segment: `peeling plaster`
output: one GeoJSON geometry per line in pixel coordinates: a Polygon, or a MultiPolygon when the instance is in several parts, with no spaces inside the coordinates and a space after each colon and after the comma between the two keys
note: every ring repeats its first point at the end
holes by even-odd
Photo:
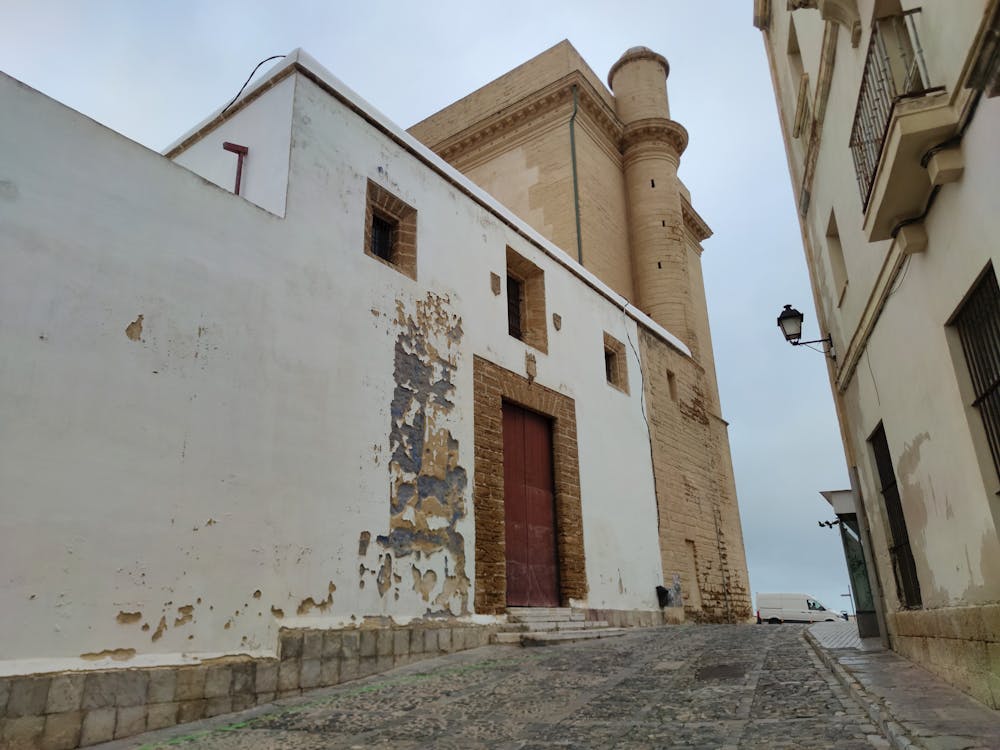
{"type": "Polygon", "coordinates": [[[297,611],[298,616],[305,615],[317,608],[321,612],[325,612],[333,605],[333,594],[336,590],[336,586],[333,582],[329,582],[328,587],[328,594],[326,598],[317,602],[313,597],[309,597],[303,600],[298,606],[297,611]]]}
{"type": "Polygon", "coordinates": [[[141,340],[143,325],[143,315],[139,314],[134,322],[132,322],[126,327],[125,332],[126,336],[132,341],[139,341],[141,340]]]}
{"type": "Polygon", "coordinates": [[[194,605],[185,605],[178,608],[179,617],[174,620],[174,627],[180,627],[193,620],[194,605]]]}
{"type": "Polygon", "coordinates": [[[371,538],[371,533],[368,531],[362,531],[359,538],[358,555],[362,557],[366,555],[371,538]]]}
{"type": "Polygon", "coordinates": [[[121,624],[132,624],[142,619],[142,612],[130,612],[120,611],[116,618],[117,622],[121,624]]]}
{"type": "Polygon", "coordinates": [[[412,555],[447,552],[455,562],[453,573],[445,575],[441,591],[433,602],[435,608],[464,614],[468,612],[469,581],[465,569],[465,541],[456,526],[466,515],[467,472],[459,463],[459,444],[446,425],[454,409],[454,374],[458,366],[463,331],[461,318],[449,311],[449,298],[428,293],[424,299],[416,301],[414,313],[408,312],[402,301],[397,300],[395,324],[400,328],[396,340],[393,373],[395,384],[391,406],[389,443],[390,503],[389,533],[378,537],[377,541],[386,552],[376,579],[380,595],[384,598],[397,574],[392,569],[393,561],[412,555]]]}
{"type": "Polygon", "coordinates": [[[160,620],[158,625],[156,629],[151,637],[152,642],[155,642],[159,640],[167,629],[167,621],[164,615],[160,620]]]}
{"type": "Polygon", "coordinates": [[[284,616],[284,612],[283,610],[272,605],[270,609],[273,616],[278,619],[282,619],[284,616]]]}
{"type": "Polygon", "coordinates": [[[80,658],[89,661],[97,661],[105,659],[111,659],[115,661],[126,661],[132,658],[136,655],[136,650],[132,648],[120,648],[116,649],[108,649],[98,652],[92,652],[80,654],[80,658]]]}
{"type": "Polygon", "coordinates": [[[413,590],[418,592],[426,602],[430,600],[430,595],[437,582],[437,573],[433,570],[428,570],[422,574],[416,565],[411,565],[411,571],[413,578],[413,590]]]}

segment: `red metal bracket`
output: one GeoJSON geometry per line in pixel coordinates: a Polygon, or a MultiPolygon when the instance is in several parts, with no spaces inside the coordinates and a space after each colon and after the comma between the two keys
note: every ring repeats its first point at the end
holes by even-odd
{"type": "Polygon", "coordinates": [[[242,171],[244,159],[248,153],[248,147],[230,142],[224,142],[223,145],[224,150],[237,154],[237,167],[234,191],[235,195],[240,195],[241,185],[242,171]]]}

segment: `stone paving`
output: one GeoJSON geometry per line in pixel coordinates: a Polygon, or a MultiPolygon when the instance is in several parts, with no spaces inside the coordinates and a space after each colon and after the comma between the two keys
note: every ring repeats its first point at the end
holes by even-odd
{"type": "Polygon", "coordinates": [[[140,747],[150,749],[184,746],[222,750],[236,749],[439,748],[492,748],[530,750],[537,748],[888,748],[888,743],[805,642],[802,626],[685,626],[638,630],[623,637],[544,648],[496,646],[461,652],[241,713],[104,745],[107,750],[140,747]]]}
{"type": "Polygon", "coordinates": [[[876,639],[858,639],[855,629],[852,641],[849,633],[834,628],[835,623],[822,623],[809,628],[810,637],[821,646],[820,655],[837,677],[866,709],[869,716],[881,729],[895,748],[919,748],[923,750],[1000,750],[1000,714],[959,691],[931,673],[895,653],[882,649],[876,639]]]}

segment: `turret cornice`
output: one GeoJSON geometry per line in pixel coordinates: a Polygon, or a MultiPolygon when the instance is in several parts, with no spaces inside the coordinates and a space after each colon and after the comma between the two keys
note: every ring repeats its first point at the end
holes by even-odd
{"type": "Polygon", "coordinates": [[[672,151],[675,158],[679,159],[686,148],[688,141],[688,134],[685,128],[675,121],[664,118],[649,118],[638,120],[625,126],[622,137],[622,151],[626,158],[639,149],[658,148],[668,147],[672,151]]]}

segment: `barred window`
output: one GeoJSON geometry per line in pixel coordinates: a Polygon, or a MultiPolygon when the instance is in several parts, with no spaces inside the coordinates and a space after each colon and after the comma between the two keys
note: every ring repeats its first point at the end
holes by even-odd
{"type": "Polygon", "coordinates": [[[872,450],[888,525],[888,543],[898,595],[901,604],[907,608],[920,608],[922,601],[921,594],[899,492],[889,448],[883,425],[880,423],[875,431],[869,439],[872,450]]]}
{"type": "Polygon", "coordinates": [[[977,283],[952,320],[952,325],[957,329],[971,377],[974,399],[972,404],[980,413],[995,466],[1000,474],[1000,288],[994,270],[991,265],[977,283]]]}

